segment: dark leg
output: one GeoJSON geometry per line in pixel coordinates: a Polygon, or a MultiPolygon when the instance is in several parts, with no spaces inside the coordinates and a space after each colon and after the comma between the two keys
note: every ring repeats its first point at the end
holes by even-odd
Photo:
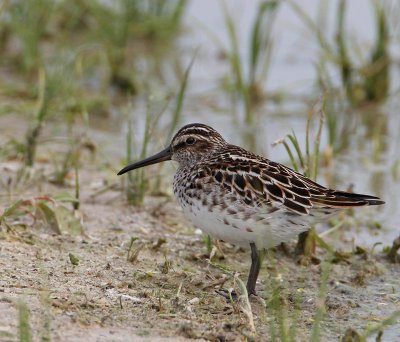
{"type": "Polygon", "coordinates": [[[307,231],[300,233],[298,236],[298,241],[296,246],[296,250],[297,254],[304,254],[306,241],[308,237],[308,231],[307,231]]]}
{"type": "Polygon", "coordinates": [[[316,242],[313,236],[310,232],[310,231],[315,228],[309,228],[311,229],[307,231],[299,234],[296,249],[297,254],[302,255],[309,257],[315,254],[316,246],[316,242]]]}
{"type": "Polygon", "coordinates": [[[259,273],[264,255],[264,251],[258,251],[256,246],[255,243],[250,243],[251,249],[251,266],[248,278],[247,285],[247,290],[249,297],[251,294],[256,295],[256,291],[255,289],[256,283],[259,273]]]}

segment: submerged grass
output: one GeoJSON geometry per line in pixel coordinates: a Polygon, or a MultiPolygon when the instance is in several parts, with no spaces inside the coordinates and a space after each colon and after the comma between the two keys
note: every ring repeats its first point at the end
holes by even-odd
{"type": "Polygon", "coordinates": [[[33,1],[6,1],[4,12],[8,14],[10,20],[7,21],[8,29],[7,40],[11,40],[11,35],[15,35],[22,48],[22,53],[15,56],[17,64],[22,66],[22,70],[29,74],[37,69],[42,63],[43,57],[40,45],[45,38],[47,32],[49,21],[55,6],[55,2],[51,0],[37,0],[33,1]]]}
{"type": "MultiPolygon", "coordinates": [[[[33,166],[37,148],[45,123],[57,117],[64,117],[71,123],[76,112],[83,115],[88,115],[88,106],[91,106],[88,92],[98,91],[92,80],[100,75],[109,74],[109,82],[118,93],[133,95],[137,93],[139,84],[138,78],[142,76],[142,67],[137,66],[137,60],[147,54],[147,45],[157,50],[155,54],[153,50],[146,58],[161,54],[164,49],[157,49],[158,46],[164,46],[178,35],[186,6],[188,0],[175,0],[167,2],[156,0],[144,1],[118,0],[111,3],[96,0],[87,2],[62,0],[57,2],[47,0],[31,1],[17,1],[2,2],[0,16],[0,44],[4,58],[0,63],[18,79],[22,77],[25,85],[16,87],[11,84],[13,79],[7,78],[10,86],[9,90],[23,94],[27,106],[21,107],[29,119],[30,127],[26,134],[23,161],[26,166],[33,166]],[[38,98],[33,116],[30,101],[33,96],[38,98]],[[38,75],[38,87],[34,86],[36,75],[38,75]],[[87,63],[83,63],[83,59],[88,59],[87,63]]],[[[103,88],[102,93],[108,90],[103,88]]],[[[16,106],[9,109],[15,110],[16,106]]]]}
{"type": "Polygon", "coordinates": [[[139,82],[135,72],[137,60],[140,54],[141,40],[151,42],[150,46],[162,45],[174,38],[176,35],[180,26],[182,16],[186,6],[187,0],[175,0],[167,2],[157,0],[153,0],[146,2],[126,0],[119,0],[109,4],[99,1],[92,1],[88,3],[88,10],[95,24],[95,28],[90,32],[91,40],[102,45],[107,55],[110,68],[110,84],[116,87],[120,91],[133,95],[138,93],[139,82]]]}
{"type": "MultiPolygon", "coordinates": [[[[345,21],[347,5],[346,0],[339,0],[336,15],[336,27],[335,40],[323,31],[326,30],[326,25],[320,25],[312,19],[296,1],[290,0],[288,2],[314,36],[315,36],[321,51],[317,71],[319,73],[323,72],[326,76],[330,74],[329,70],[331,67],[337,70],[341,76],[341,82],[344,89],[348,101],[352,106],[356,107],[373,102],[378,103],[386,99],[389,94],[389,70],[390,62],[389,47],[390,39],[387,21],[388,14],[386,10],[385,5],[378,1],[372,1],[373,12],[375,13],[375,42],[373,47],[361,57],[361,61],[356,61],[354,57],[359,55],[357,49],[349,49],[349,39],[345,21]]],[[[321,21],[325,21],[328,16],[326,4],[321,4],[322,9],[320,13],[322,17],[321,21]]]]}
{"type": "Polygon", "coordinates": [[[246,62],[242,58],[239,41],[234,19],[229,13],[225,3],[221,1],[223,10],[225,23],[229,37],[230,48],[225,50],[229,60],[233,77],[233,90],[240,100],[244,108],[245,115],[244,120],[246,124],[250,124],[254,123],[254,110],[257,104],[259,104],[264,95],[264,91],[263,87],[267,78],[270,63],[273,45],[272,40],[272,30],[274,21],[279,4],[278,1],[261,1],[258,6],[257,14],[254,21],[249,41],[251,42],[249,46],[249,58],[246,62]]]}
{"type": "Polygon", "coordinates": [[[100,0],[86,1],[74,1],[63,0],[56,2],[50,0],[24,1],[6,1],[2,7],[4,15],[0,17],[0,21],[4,27],[1,35],[4,47],[9,48],[13,38],[17,40],[22,49],[15,54],[11,54],[9,58],[14,59],[23,65],[26,71],[33,71],[44,62],[47,56],[43,54],[43,46],[45,42],[58,47],[65,46],[76,48],[80,45],[93,44],[101,44],[109,55],[112,62],[110,67],[115,70],[128,64],[131,57],[129,53],[132,49],[132,45],[144,40],[154,43],[163,43],[174,38],[179,30],[184,12],[187,4],[187,0],[173,0],[168,2],[157,0],[142,1],[118,0],[108,3],[100,0]]]}
{"type": "MultiPolygon", "coordinates": [[[[368,105],[380,104],[387,99],[390,94],[390,78],[389,72],[391,61],[389,48],[392,41],[388,26],[389,8],[384,2],[376,1],[369,2],[375,18],[375,23],[374,27],[375,39],[370,49],[360,48],[357,43],[351,40],[349,32],[346,27],[346,22],[348,2],[344,0],[337,1],[335,21],[335,35],[331,36],[328,30],[327,20],[330,16],[328,12],[331,2],[320,2],[319,18],[315,20],[295,1],[289,0],[288,2],[314,36],[319,48],[319,60],[315,63],[317,71],[317,84],[323,99],[323,108],[326,115],[328,136],[331,153],[336,153],[347,147],[351,138],[352,129],[349,117],[350,113],[360,113],[357,109],[364,108],[368,105]],[[339,84],[336,80],[335,75],[340,75],[339,84]]],[[[367,111],[362,116],[367,117],[367,111]]]]}

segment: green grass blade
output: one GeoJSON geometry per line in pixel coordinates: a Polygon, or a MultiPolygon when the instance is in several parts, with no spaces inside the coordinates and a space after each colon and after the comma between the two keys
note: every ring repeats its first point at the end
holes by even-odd
{"type": "Polygon", "coordinates": [[[309,143],[310,129],[311,120],[314,112],[310,111],[307,119],[306,130],[306,150],[307,166],[307,170],[305,170],[305,176],[310,177],[310,170],[312,163],[310,149],[310,141],[309,143]]]}
{"type": "Polygon", "coordinates": [[[319,164],[320,146],[321,137],[322,133],[322,129],[324,122],[324,114],[322,110],[320,112],[320,117],[318,130],[316,138],[314,142],[314,171],[312,175],[312,180],[316,181],[318,173],[319,164]]]}
{"type": "Polygon", "coordinates": [[[250,60],[250,67],[249,84],[253,84],[256,80],[256,76],[258,68],[263,52],[267,61],[271,51],[269,50],[270,43],[270,36],[273,20],[273,16],[277,8],[279,3],[276,1],[264,1],[259,4],[257,15],[253,27],[251,37],[250,60]],[[262,26],[263,22],[266,22],[266,27],[262,26]]]}
{"type": "Polygon", "coordinates": [[[317,308],[316,312],[314,316],[314,322],[311,335],[310,342],[321,342],[321,335],[320,337],[321,330],[321,322],[322,322],[325,310],[325,300],[327,292],[327,289],[331,267],[332,267],[330,263],[325,263],[321,265],[322,269],[321,282],[319,293],[317,300],[317,308]]]}
{"type": "Polygon", "coordinates": [[[197,54],[197,49],[185,71],[183,79],[181,83],[179,92],[177,97],[176,104],[172,117],[172,121],[170,131],[168,135],[168,144],[172,136],[178,125],[181,117],[183,104],[187,87],[188,79],[197,54]]]}
{"type": "Polygon", "coordinates": [[[321,236],[318,235],[314,229],[311,229],[310,232],[311,235],[312,233],[312,238],[314,238],[318,245],[326,250],[333,255],[334,253],[334,252],[333,248],[326,243],[321,236]]]}
{"type": "Polygon", "coordinates": [[[23,200],[21,199],[19,200],[18,200],[10,206],[5,209],[3,213],[0,217],[0,223],[7,217],[12,215],[20,208],[23,203],[23,200]]]}
{"type": "Polygon", "coordinates": [[[288,144],[284,139],[282,142],[287,152],[292,164],[294,170],[298,172],[299,170],[299,168],[295,158],[291,150],[289,145],[288,144]]]}
{"type": "Polygon", "coordinates": [[[243,76],[242,65],[241,61],[238,41],[237,34],[234,22],[232,17],[229,13],[224,1],[221,1],[222,6],[223,10],[224,18],[228,33],[231,47],[231,51],[229,55],[232,69],[234,75],[236,80],[236,86],[238,90],[242,93],[244,88],[245,88],[243,76]]]}
{"type": "Polygon", "coordinates": [[[381,331],[384,331],[384,328],[388,327],[395,324],[399,322],[400,316],[400,310],[396,310],[398,311],[393,312],[390,316],[374,326],[370,328],[364,333],[362,337],[364,339],[361,341],[367,340],[367,338],[381,331]]]}
{"type": "Polygon", "coordinates": [[[348,54],[345,36],[345,26],[344,28],[346,9],[346,0],[340,0],[338,7],[337,18],[337,38],[338,52],[339,54],[338,59],[338,63],[341,69],[342,84],[349,90],[352,90],[352,85],[351,87],[352,79],[352,66],[348,56],[348,54]]]}
{"type": "Polygon", "coordinates": [[[302,168],[305,169],[305,167],[303,155],[297,138],[294,131],[292,129],[292,134],[290,134],[287,136],[293,145],[295,149],[302,168]]]}
{"type": "Polygon", "coordinates": [[[325,55],[330,56],[334,56],[334,52],[328,41],[324,36],[323,33],[316,23],[315,23],[305,10],[300,6],[296,0],[287,0],[287,2],[292,8],[299,16],[304,22],[311,32],[316,35],[318,41],[322,49],[325,53],[325,55]]]}
{"type": "Polygon", "coordinates": [[[18,310],[18,318],[19,322],[18,323],[19,341],[22,342],[31,342],[32,340],[32,334],[30,325],[29,321],[30,317],[30,312],[28,307],[26,303],[21,301],[20,301],[17,306],[18,310]]]}

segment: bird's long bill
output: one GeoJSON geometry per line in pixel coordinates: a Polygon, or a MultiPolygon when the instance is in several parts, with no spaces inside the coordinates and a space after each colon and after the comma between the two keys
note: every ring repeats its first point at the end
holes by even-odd
{"type": "Polygon", "coordinates": [[[167,147],[167,148],[160,152],[156,154],[141,161],[136,162],[129,165],[125,167],[117,173],[119,174],[117,175],[121,175],[132,170],[158,163],[169,160],[171,160],[172,152],[170,147],[167,147]]]}

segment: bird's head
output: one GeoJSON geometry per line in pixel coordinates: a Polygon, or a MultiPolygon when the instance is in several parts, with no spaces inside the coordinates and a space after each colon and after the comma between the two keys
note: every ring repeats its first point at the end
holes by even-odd
{"type": "Polygon", "coordinates": [[[120,175],[135,169],[169,160],[173,160],[179,163],[180,166],[187,166],[196,163],[205,156],[216,151],[219,148],[226,145],[226,142],[218,132],[209,126],[203,124],[195,123],[184,126],[180,129],[173,138],[170,144],[167,148],[156,154],[141,161],[136,162],[125,167],[117,174],[120,175]]]}

